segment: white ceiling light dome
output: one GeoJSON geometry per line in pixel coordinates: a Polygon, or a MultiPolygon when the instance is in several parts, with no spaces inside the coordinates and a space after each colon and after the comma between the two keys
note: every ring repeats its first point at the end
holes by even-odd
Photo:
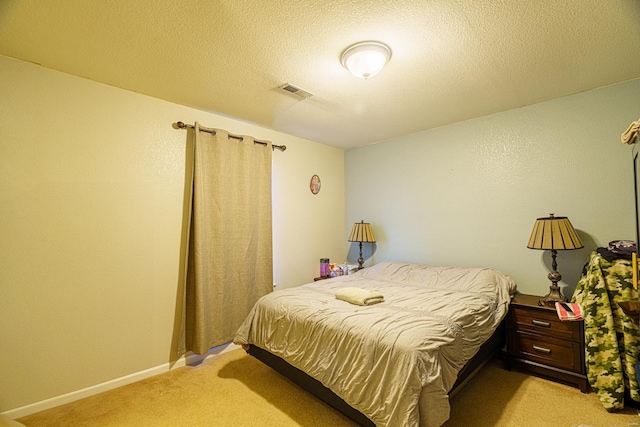
{"type": "Polygon", "coordinates": [[[379,73],[384,66],[391,58],[391,49],[383,43],[375,41],[367,41],[354,44],[347,48],[341,55],[341,63],[346,68],[356,77],[367,79],[374,76],[379,73]]]}

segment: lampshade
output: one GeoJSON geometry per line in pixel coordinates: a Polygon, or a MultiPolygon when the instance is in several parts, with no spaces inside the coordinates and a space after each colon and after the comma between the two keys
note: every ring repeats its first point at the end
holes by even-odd
{"type": "Polygon", "coordinates": [[[535,223],[527,247],[532,249],[549,250],[570,250],[583,248],[583,244],[575,231],[571,223],[567,217],[555,217],[552,213],[550,216],[545,218],[538,218],[535,223]]]}
{"type": "Polygon", "coordinates": [[[374,76],[380,72],[383,67],[391,58],[391,51],[388,46],[380,42],[369,41],[357,43],[347,48],[341,55],[341,63],[346,68],[356,77],[366,79],[374,76]]]}
{"type": "Polygon", "coordinates": [[[371,243],[376,242],[374,234],[370,223],[364,223],[362,220],[361,223],[355,223],[348,238],[348,242],[369,242],[371,243]]]}

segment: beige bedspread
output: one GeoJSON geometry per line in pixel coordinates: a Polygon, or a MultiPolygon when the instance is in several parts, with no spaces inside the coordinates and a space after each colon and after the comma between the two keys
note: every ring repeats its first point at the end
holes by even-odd
{"type": "Polygon", "coordinates": [[[235,344],[254,344],[278,356],[317,379],[379,426],[441,426],[449,417],[448,393],[455,381],[459,371],[489,337],[506,314],[511,295],[515,290],[515,284],[507,275],[491,269],[431,267],[409,264],[384,262],[350,275],[277,291],[260,299],[239,330],[234,340],[235,344]],[[334,298],[335,291],[344,287],[355,287],[377,291],[384,295],[384,302],[369,306],[359,306],[334,298]]]}

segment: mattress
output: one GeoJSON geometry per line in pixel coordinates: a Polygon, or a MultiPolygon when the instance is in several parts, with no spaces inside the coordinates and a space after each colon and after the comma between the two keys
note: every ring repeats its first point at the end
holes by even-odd
{"type": "Polygon", "coordinates": [[[349,275],[277,291],[259,299],[233,339],[236,344],[253,344],[281,358],[319,381],[379,426],[441,426],[449,417],[448,393],[456,381],[458,372],[492,334],[506,315],[511,296],[517,287],[509,277],[498,271],[485,268],[430,267],[413,264],[385,262],[349,275]],[[383,302],[365,306],[353,304],[336,298],[335,293],[346,286],[378,292],[384,296],[383,302]]]}

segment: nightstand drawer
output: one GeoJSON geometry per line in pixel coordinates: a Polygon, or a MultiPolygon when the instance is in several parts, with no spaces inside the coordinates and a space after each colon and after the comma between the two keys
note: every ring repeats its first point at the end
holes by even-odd
{"type": "Polygon", "coordinates": [[[581,372],[582,366],[580,357],[581,351],[579,343],[542,335],[529,333],[524,331],[514,330],[508,334],[508,342],[509,354],[512,356],[575,372],[581,372]]]}
{"type": "Polygon", "coordinates": [[[546,311],[538,310],[526,307],[513,307],[511,311],[509,320],[510,326],[520,331],[524,331],[533,332],[565,339],[569,339],[579,341],[581,338],[582,331],[578,322],[573,322],[561,321],[558,317],[556,311],[546,311]]]}

